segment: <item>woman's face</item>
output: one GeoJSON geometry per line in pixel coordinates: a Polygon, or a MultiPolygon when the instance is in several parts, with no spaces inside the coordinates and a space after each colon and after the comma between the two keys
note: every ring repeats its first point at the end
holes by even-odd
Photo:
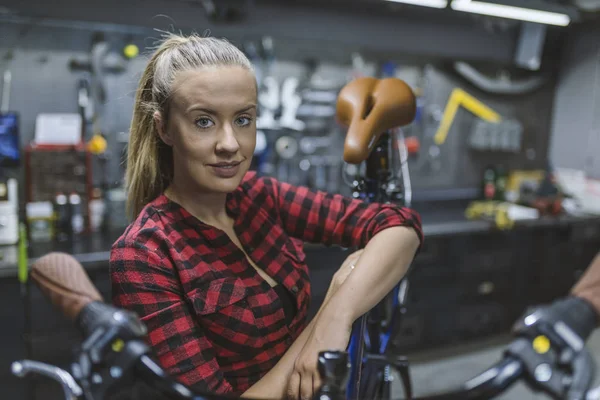
{"type": "Polygon", "coordinates": [[[173,149],[174,169],[174,180],[179,185],[192,190],[213,193],[228,193],[236,188],[249,168],[256,144],[256,108],[257,94],[254,73],[241,67],[209,67],[179,73],[174,82],[168,118],[165,125],[159,113],[154,115],[162,140],[173,149]]]}

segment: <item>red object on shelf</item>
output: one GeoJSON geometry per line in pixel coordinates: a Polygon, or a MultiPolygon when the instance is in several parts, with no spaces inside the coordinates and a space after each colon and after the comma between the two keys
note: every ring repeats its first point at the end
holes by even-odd
{"type": "Polygon", "coordinates": [[[420,148],[420,142],[418,138],[413,136],[412,137],[408,137],[405,139],[405,143],[407,150],[408,154],[415,154],[419,152],[420,148]]]}
{"type": "Polygon", "coordinates": [[[78,193],[82,200],[82,208],[84,212],[85,230],[88,231],[90,226],[89,221],[89,201],[93,196],[92,162],[93,156],[86,148],[84,143],[77,145],[48,145],[32,143],[25,148],[26,202],[48,201],[53,202],[57,193],[62,193],[68,196],[72,192],[78,193]]]}

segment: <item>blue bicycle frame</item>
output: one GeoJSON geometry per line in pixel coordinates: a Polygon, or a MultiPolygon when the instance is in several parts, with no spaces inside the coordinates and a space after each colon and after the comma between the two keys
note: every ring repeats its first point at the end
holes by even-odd
{"type": "MultiPolygon", "coordinates": [[[[347,398],[358,400],[360,391],[362,367],[369,355],[386,355],[391,333],[399,322],[398,320],[402,312],[397,312],[403,306],[399,300],[400,289],[402,285],[408,283],[404,280],[395,287],[389,295],[392,296],[392,306],[391,318],[388,325],[382,330],[381,322],[386,318],[385,311],[385,302],[389,300],[389,296],[368,313],[364,315],[354,324],[348,349],[352,366],[350,379],[347,390],[347,398]],[[375,313],[375,317],[371,324],[371,333],[367,327],[370,318],[375,313]]],[[[365,177],[361,180],[356,180],[354,196],[359,198],[366,202],[386,203],[390,202],[405,205],[404,189],[389,192],[390,184],[395,177],[392,171],[390,153],[394,146],[390,146],[390,142],[397,139],[392,132],[386,132],[381,135],[377,144],[373,149],[366,162],[366,170],[365,177]]],[[[411,396],[410,384],[407,371],[404,379],[406,395],[411,396]]],[[[405,162],[401,156],[400,163],[405,162]]]]}

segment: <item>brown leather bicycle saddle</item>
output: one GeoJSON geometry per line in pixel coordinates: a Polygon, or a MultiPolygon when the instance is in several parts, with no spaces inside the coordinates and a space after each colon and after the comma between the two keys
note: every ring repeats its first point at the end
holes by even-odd
{"type": "Polygon", "coordinates": [[[379,79],[371,77],[362,77],[349,82],[339,93],[337,103],[337,118],[340,123],[348,127],[344,148],[344,161],[353,164],[359,164],[367,159],[373,146],[384,132],[397,127],[404,126],[412,122],[416,115],[416,101],[413,91],[404,81],[396,78],[389,78],[379,79]]]}

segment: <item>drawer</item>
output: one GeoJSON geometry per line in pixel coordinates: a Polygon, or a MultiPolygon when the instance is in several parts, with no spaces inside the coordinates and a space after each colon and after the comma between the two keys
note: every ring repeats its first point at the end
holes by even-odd
{"type": "Polygon", "coordinates": [[[412,351],[417,348],[426,343],[425,332],[425,314],[421,315],[415,314],[406,314],[402,319],[398,330],[398,334],[391,338],[390,346],[392,346],[396,349],[403,352],[408,351],[412,351]]]}
{"type": "Polygon", "coordinates": [[[433,263],[441,261],[448,259],[451,255],[449,250],[451,246],[448,240],[434,239],[428,239],[426,238],[419,252],[415,258],[414,264],[424,264],[433,263]]]}
{"type": "Polygon", "coordinates": [[[501,270],[479,273],[466,276],[462,276],[457,287],[462,301],[488,301],[494,299],[500,299],[516,297],[523,293],[524,286],[522,282],[514,272],[510,270],[507,271],[501,270]]]}
{"type": "Polygon", "coordinates": [[[64,367],[70,364],[76,351],[78,346],[81,344],[81,340],[79,336],[71,331],[62,333],[42,336],[38,335],[31,336],[31,340],[32,358],[38,361],[46,362],[64,367]]]}
{"type": "Polygon", "coordinates": [[[495,250],[479,251],[469,254],[464,254],[458,267],[458,272],[461,277],[476,275],[485,275],[502,271],[512,271],[517,261],[516,254],[516,249],[493,249],[495,250]]]}
{"type": "Polygon", "coordinates": [[[446,262],[426,263],[419,264],[415,263],[410,270],[408,278],[412,287],[420,288],[433,286],[450,285],[454,284],[456,280],[456,268],[447,261],[446,262]]]}
{"type": "Polygon", "coordinates": [[[509,331],[513,323],[512,313],[507,305],[496,303],[479,304],[462,305],[458,311],[457,322],[457,332],[461,340],[470,338],[479,337],[495,334],[505,333],[509,331]]]}
{"type": "Polygon", "coordinates": [[[407,299],[407,309],[424,309],[444,307],[458,304],[459,296],[459,289],[452,285],[448,286],[430,285],[426,287],[418,287],[412,284],[409,288],[407,299]]]}
{"type": "Polygon", "coordinates": [[[459,338],[457,328],[457,317],[456,308],[446,308],[438,307],[438,308],[430,310],[426,318],[426,329],[425,336],[429,347],[439,347],[455,341],[459,338]]]}

